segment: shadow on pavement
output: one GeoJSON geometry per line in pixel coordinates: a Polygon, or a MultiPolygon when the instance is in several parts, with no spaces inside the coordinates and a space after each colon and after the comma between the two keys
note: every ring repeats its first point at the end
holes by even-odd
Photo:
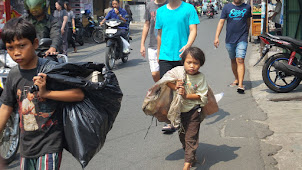
{"type": "Polygon", "coordinates": [[[267,92],[269,94],[290,94],[301,93],[302,91],[302,84],[301,84],[292,91],[285,93],[279,93],[275,92],[268,88],[268,87],[260,91],[267,92]]]}
{"type": "MultiPolygon", "coordinates": [[[[234,159],[239,156],[234,152],[241,148],[239,147],[231,147],[226,145],[222,145],[218,146],[209,144],[201,143],[199,143],[199,146],[196,153],[197,161],[197,162],[194,167],[199,170],[205,170],[210,169],[210,167],[222,161],[226,162],[234,159]]],[[[165,160],[179,160],[184,159],[184,149],[180,149],[176,151],[167,156],[165,160]]]]}
{"type": "Polygon", "coordinates": [[[245,87],[246,90],[251,90],[249,89],[255,88],[262,84],[263,84],[263,80],[257,80],[253,81],[244,81],[243,84],[247,84],[245,87]]]}
{"type": "Polygon", "coordinates": [[[225,112],[223,109],[219,109],[219,111],[217,113],[207,116],[206,119],[209,118],[216,117],[216,119],[210,122],[206,123],[206,125],[214,124],[215,123],[221,120],[230,115],[230,114],[229,112],[225,112]]]}

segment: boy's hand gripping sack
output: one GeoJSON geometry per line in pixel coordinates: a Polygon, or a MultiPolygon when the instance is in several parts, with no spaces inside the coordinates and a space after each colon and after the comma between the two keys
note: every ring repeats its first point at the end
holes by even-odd
{"type": "Polygon", "coordinates": [[[99,64],[88,62],[81,63],[66,63],[58,65],[50,70],[43,70],[47,75],[47,84],[53,87],[54,85],[58,86],[58,84],[65,86],[68,88],[81,88],[86,96],[82,102],[64,103],[63,108],[63,121],[66,144],[65,148],[80,162],[83,168],[84,168],[96,153],[101,149],[104,144],[107,134],[111,129],[118,113],[120,109],[122,97],[123,95],[118,83],[117,79],[114,73],[110,71],[103,74],[99,78],[104,80],[96,82],[89,81],[90,77],[94,78],[100,75],[95,72],[101,73],[104,66],[104,64],[99,64]]]}

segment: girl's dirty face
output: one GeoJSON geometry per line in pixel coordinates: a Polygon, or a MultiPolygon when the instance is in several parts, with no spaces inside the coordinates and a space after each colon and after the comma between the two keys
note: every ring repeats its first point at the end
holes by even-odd
{"type": "Polygon", "coordinates": [[[186,58],[184,62],[184,68],[187,74],[193,75],[197,74],[200,67],[200,61],[195,59],[196,58],[193,58],[189,53],[186,57],[186,58]]]}

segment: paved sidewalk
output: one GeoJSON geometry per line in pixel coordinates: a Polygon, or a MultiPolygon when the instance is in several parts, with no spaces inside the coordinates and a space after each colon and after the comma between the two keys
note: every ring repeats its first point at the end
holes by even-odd
{"type": "MultiPolygon", "coordinates": [[[[263,140],[265,142],[269,144],[274,145],[281,146],[279,151],[272,155],[278,163],[276,167],[281,170],[295,170],[302,169],[302,83],[295,91],[281,94],[280,93],[276,93],[268,89],[268,88],[264,83],[262,79],[262,65],[260,64],[254,67],[253,66],[256,62],[260,56],[259,51],[259,44],[250,43],[252,51],[248,62],[247,63],[247,69],[250,73],[250,79],[252,83],[252,94],[259,106],[267,115],[268,119],[262,123],[267,124],[274,134],[270,136],[263,140]],[[298,100],[296,99],[301,98],[298,100]]],[[[273,54],[270,52],[269,57],[273,54]]]]}

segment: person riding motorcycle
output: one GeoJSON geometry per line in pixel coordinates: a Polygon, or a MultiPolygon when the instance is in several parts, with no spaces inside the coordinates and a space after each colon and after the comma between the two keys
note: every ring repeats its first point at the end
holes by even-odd
{"type": "MultiPolygon", "coordinates": [[[[112,0],[112,8],[114,8],[110,11],[108,13],[104,19],[100,22],[100,26],[101,25],[107,20],[112,19],[117,19],[121,20],[126,23],[121,25],[119,27],[119,33],[124,39],[128,40],[127,33],[128,35],[128,23],[127,25],[128,19],[126,17],[127,13],[126,10],[120,7],[119,6],[119,0],[112,0]]],[[[122,41],[120,39],[120,46],[122,47],[123,45],[122,41]]],[[[121,51],[120,49],[121,53],[120,55],[122,55],[122,49],[121,51]]]]}
{"type": "Polygon", "coordinates": [[[214,16],[214,7],[212,3],[211,4],[211,0],[208,0],[207,9],[208,10],[210,10],[213,14],[214,16]]]}
{"type": "Polygon", "coordinates": [[[57,19],[50,15],[46,12],[47,10],[46,0],[24,0],[25,9],[27,10],[27,14],[23,15],[24,18],[35,26],[37,33],[37,37],[39,40],[43,38],[50,38],[52,39],[52,43],[50,47],[45,53],[46,57],[48,55],[53,55],[57,54],[57,52],[62,43],[62,39],[60,33],[60,24],[59,24],[57,19]]]}

